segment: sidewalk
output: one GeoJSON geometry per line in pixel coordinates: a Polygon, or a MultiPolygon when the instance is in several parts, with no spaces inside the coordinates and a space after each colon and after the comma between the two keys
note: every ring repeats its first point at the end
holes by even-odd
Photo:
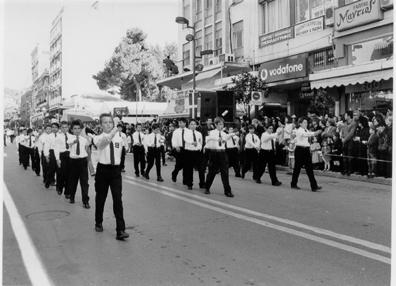
{"type": "MultiPolygon", "coordinates": [[[[364,176],[353,174],[349,176],[343,175],[341,173],[328,171],[327,172],[323,172],[319,170],[314,170],[314,172],[315,176],[319,176],[330,177],[349,180],[356,181],[366,182],[370,183],[386,185],[392,185],[392,178],[376,177],[372,178],[368,178],[364,176]]],[[[288,174],[292,175],[292,171],[289,167],[283,166],[276,166],[278,172],[279,171],[284,172],[288,174]]],[[[306,169],[302,168],[301,173],[305,174],[305,170],[306,169]]]]}

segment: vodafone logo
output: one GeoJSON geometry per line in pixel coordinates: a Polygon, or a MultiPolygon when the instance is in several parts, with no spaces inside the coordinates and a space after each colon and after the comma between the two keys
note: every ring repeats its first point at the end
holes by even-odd
{"type": "Polygon", "coordinates": [[[259,73],[259,77],[260,77],[262,81],[271,82],[288,79],[306,76],[306,58],[297,57],[299,58],[292,59],[288,58],[263,64],[261,69],[259,73]]]}
{"type": "Polygon", "coordinates": [[[287,64],[283,66],[281,65],[280,65],[276,68],[269,70],[265,69],[265,68],[261,70],[260,75],[261,78],[264,82],[268,77],[269,74],[271,77],[283,75],[290,73],[300,72],[303,71],[303,64],[297,64],[291,65],[287,64]]]}

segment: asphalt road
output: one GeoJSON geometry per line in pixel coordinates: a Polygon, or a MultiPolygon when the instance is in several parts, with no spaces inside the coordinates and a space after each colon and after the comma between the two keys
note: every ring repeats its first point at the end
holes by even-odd
{"type": "MultiPolygon", "coordinates": [[[[181,173],[176,184],[169,179],[173,164],[163,168],[164,183],[156,183],[155,168],[151,171],[151,180],[135,178],[132,168],[132,156],[127,155],[127,171],[123,176],[124,214],[130,238],[124,242],[115,240],[115,222],[112,211],[112,199],[109,193],[104,216],[104,233],[94,232],[94,183],[92,177],[90,183],[91,210],[82,209],[80,189],[77,191],[76,204],[72,205],[56,193],[55,188],[45,189],[42,183],[42,178],[18,165],[15,147],[9,145],[4,149],[7,155],[4,159],[4,180],[42,263],[54,285],[276,285],[370,285],[390,285],[391,198],[391,186],[324,177],[317,178],[323,190],[317,193],[310,192],[307,178],[302,174],[299,184],[303,189],[299,191],[289,189],[291,176],[283,173],[277,175],[284,184],[280,187],[270,186],[268,174],[264,175],[261,185],[254,183],[249,176],[244,180],[231,176],[231,184],[235,198],[225,198],[218,175],[209,195],[205,195],[196,187],[190,192],[181,183],[181,173]]],[[[28,269],[35,271],[34,265],[24,265],[21,253],[26,250],[16,242],[6,205],[4,209],[3,246],[3,285],[30,285],[28,269]]]]}

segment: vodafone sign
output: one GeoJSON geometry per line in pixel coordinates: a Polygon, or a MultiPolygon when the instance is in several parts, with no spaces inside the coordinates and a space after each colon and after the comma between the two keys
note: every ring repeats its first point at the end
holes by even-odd
{"type": "Polygon", "coordinates": [[[294,56],[296,57],[291,57],[283,59],[277,60],[262,64],[260,67],[259,74],[260,78],[265,82],[269,83],[283,80],[296,78],[303,77],[307,76],[307,61],[306,57],[302,56],[294,56]]]}

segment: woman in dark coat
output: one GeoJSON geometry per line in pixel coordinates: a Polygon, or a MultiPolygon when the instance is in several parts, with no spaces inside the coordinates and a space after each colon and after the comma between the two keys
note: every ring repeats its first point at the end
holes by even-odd
{"type": "Polygon", "coordinates": [[[358,124],[359,128],[357,128],[355,134],[357,150],[357,158],[356,163],[357,161],[356,169],[360,174],[361,175],[367,175],[367,142],[370,136],[369,129],[368,120],[366,117],[360,116],[358,124]]]}

